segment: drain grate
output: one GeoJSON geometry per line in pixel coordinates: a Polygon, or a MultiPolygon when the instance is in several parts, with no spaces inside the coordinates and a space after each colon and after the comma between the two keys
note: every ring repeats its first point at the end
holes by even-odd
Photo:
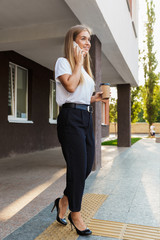
{"type": "MultiPolygon", "coordinates": [[[[34,240],[75,240],[79,237],[74,229],[74,231],[71,231],[70,224],[69,224],[66,226],[62,226],[56,221],[55,221],[43,232],[34,240]]],[[[81,212],[83,219],[86,224],[88,224],[90,220],[95,214],[96,212],[106,199],[107,197],[107,195],[97,194],[85,194],[83,198],[82,204],[82,208],[81,212]]],[[[70,214],[69,213],[69,211],[68,211],[66,215],[70,214]]]]}
{"type": "Polygon", "coordinates": [[[158,227],[152,227],[140,225],[132,224],[127,224],[119,222],[110,221],[94,219],[91,219],[91,220],[88,226],[92,231],[92,234],[98,236],[111,237],[119,239],[128,240],[160,240],[160,228],[158,227]]]}

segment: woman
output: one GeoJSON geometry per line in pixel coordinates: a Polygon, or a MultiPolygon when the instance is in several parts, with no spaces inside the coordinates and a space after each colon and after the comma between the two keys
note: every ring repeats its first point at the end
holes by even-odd
{"type": "Polygon", "coordinates": [[[94,88],[95,84],[94,83],[90,66],[90,61],[89,50],[91,46],[90,39],[91,41],[91,35],[90,31],[86,26],[78,25],[71,28],[66,35],[65,40],[65,57],[58,58],[55,67],[56,91],[56,100],[61,109],[57,122],[57,129],[59,141],[60,141],[63,153],[67,166],[67,171],[66,188],[64,191],[64,196],[55,200],[55,202],[52,211],[56,205],[57,211],[57,221],[66,226],[67,222],[64,216],[69,204],[70,213],[68,217],[72,227],[72,224],[79,235],[89,235],[92,233],[85,225],[81,216],[80,209],[81,211],[81,203],[85,184],[85,180],[91,171],[93,163],[95,146],[92,119],[92,108],[90,104],[96,101],[102,101],[102,92],[97,92],[93,97],[94,88]]]}

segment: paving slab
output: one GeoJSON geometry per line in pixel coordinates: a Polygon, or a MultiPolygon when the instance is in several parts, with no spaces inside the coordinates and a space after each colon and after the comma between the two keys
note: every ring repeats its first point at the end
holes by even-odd
{"type": "MultiPolygon", "coordinates": [[[[128,148],[119,148],[115,146],[102,146],[102,167],[99,171],[92,172],[86,182],[85,193],[96,193],[110,195],[94,216],[94,218],[98,219],[137,224],[149,226],[160,227],[160,152],[159,143],[155,143],[155,139],[144,138],[128,148]]],[[[30,156],[32,160],[27,161],[27,156],[18,158],[5,160],[0,161],[0,167],[2,174],[0,178],[1,182],[0,188],[3,198],[3,204],[1,208],[0,213],[8,206],[16,208],[16,204],[12,205],[18,198],[20,202],[24,200],[23,196],[27,197],[28,195],[33,196],[19,211],[15,212],[13,216],[6,221],[2,221],[1,238],[7,240],[32,240],[37,236],[56,219],[56,213],[50,214],[52,203],[56,197],[62,195],[65,184],[65,164],[59,148],[55,152],[55,156],[53,149],[39,153],[38,155],[30,156]],[[39,185],[41,187],[38,193],[39,185]],[[57,171],[59,175],[56,175],[57,171]]],[[[91,236],[86,238],[92,240],[115,239],[113,238],[95,236],[91,236]]],[[[81,239],[82,237],[77,238],[81,239]]]]}

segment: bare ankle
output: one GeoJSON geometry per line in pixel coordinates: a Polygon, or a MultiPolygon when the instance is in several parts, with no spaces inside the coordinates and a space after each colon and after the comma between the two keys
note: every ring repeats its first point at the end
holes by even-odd
{"type": "Polygon", "coordinates": [[[61,200],[62,200],[62,204],[64,205],[68,205],[68,197],[64,195],[61,200]]]}
{"type": "Polygon", "coordinates": [[[81,213],[79,212],[71,212],[71,216],[75,219],[79,219],[81,217],[81,213]]]}
{"type": "Polygon", "coordinates": [[[86,228],[86,226],[81,215],[81,212],[71,212],[71,218],[72,218],[75,225],[79,230],[85,230],[86,228]]]}

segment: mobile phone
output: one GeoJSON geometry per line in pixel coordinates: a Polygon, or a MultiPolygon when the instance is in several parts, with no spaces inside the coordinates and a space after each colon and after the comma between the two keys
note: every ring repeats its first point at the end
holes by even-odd
{"type": "Polygon", "coordinates": [[[78,50],[82,50],[79,46],[74,40],[73,43],[73,47],[74,49],[77,45],[78,49],[78,50]]]}

